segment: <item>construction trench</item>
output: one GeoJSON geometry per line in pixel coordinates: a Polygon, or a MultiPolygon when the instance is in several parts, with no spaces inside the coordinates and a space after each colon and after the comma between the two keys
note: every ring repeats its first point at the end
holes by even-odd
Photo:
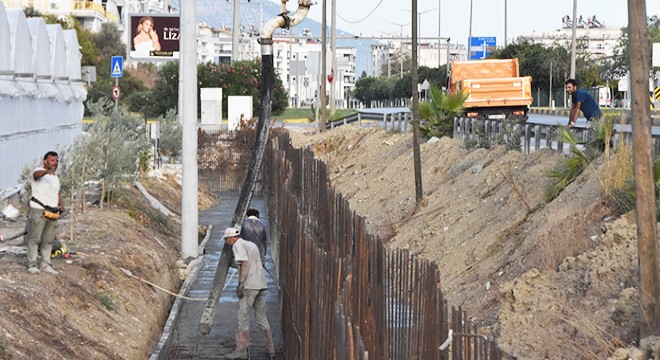
{"type": "MultiPolygon", "coordinates": [[[[348,201],[332,189],[325,164],[316,158],[310,149],[294,149],[285,129],[270,132],[274,77],[272,35],[277,28],[288,28],[300,23],[306,16],[312,1],[298,0],[298,10],[288,17],[285,0],[281,0],[282,13],[265,24],[261,39],[262,65],[261,100],[258,123],[252,140],[247,142],[240,130],[223,135],[198,132],[198,155],[213,159],[214,168],[198,170],[201,180],[227,180],[211,190],[223,189],[219,205],[201,214],[201,221],[212,225],[202,260],[197,262],[181,289],[151,359],[222,359],[234,349],[238,302],[235,293],[237,276],[228,275],[232,249],[220,239],[225,226],[240,226],[248,206],[259,208],[269,229],[270,249],[266,264],[268,271],[267,315],[272,330],[277,359],[450,359],[502,359],[502,354],[493,340],[477,334],[462,308],[450,308],[444,299],[440,284],[440,275],[436,264],[416,257],[405,250],[386,250],[380,239],[367,233],[364,219],[351,210],[348,201]],[[263,198],[252,198],[259,181],[263,198]],[[245,148],[252,144],[252,152],[245,148]]],[[[268,359],[263,339],[252,318],[248,351],[250,359],[268,359]]]]}
{"type": "MultiPolygon", "coordinates": [[[[293,148],[286,129],[273,130],[266,150],[258,196],[251,200],[250,206],[259,209],[269,228],[270,248],[266,267],[277,279],[280,289],[268,275],[267,315],[273,332],[277,359],[497,359],[506,358],[497,347],[495,341],[479,334],[462,308],[451,307],[444,299],[440,283],[440,275],[436,264],[419,258],[402,249],[386,249],[380,239],[367,233],[364,219],[352,212],[347,200],[332,189],[325,164],[316,158],[310,149],[293,148]]],[[[230,223],[232,211],[240,197],[237,188],[232,192],[225,185],[220,204],[199,215],[202,223],[213,224],[203,259],[182,286],[180,294],[203,301],[193,301],[180,298],[176,300],[160,341],[151,359],[222,359],[235,348],[234,335],[237,325],[236,277],[229,272],[227,287],[218,295],[217,306],[206,336],[201,325],[208,304],[203,303],[212,291],[223,246],[221,239],[222,230],[230,223]]],[[[267,359],[263,336],[252,319],[249,350],[250,359],[267,359]]],[[[224,176],[224,183],[239,184],[238,177],[224,176]]],[[[249,155],[245,150],[241,163],[250,162],[249,155]]],[[[229,166],[218,171],[226,172],[227,167],[240,170],[241,166],[229,166]]],[[[226,136],[226,141],[234,141],[231,136],[226,136]]],[[[213,179],[207,174],[200,179],[213,179]]],[[[228,158],[237,159],[237,152],[228,158]]]]}

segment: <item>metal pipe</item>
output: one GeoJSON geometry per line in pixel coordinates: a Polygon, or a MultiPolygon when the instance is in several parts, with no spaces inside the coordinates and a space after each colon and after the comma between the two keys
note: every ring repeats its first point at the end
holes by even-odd
{"type": "MultiPolygon", "coordinates": [[[[246,180],[242,188],[232,220],[232,226],[240,226],[250,203],[256,183],[263,161],[263,157],[268,140],[272,111],[273,86],[275,82],[273,62],[273,44],[272,35],[277,28],[287,28],[299,24],[307,15],[312,4],[311,0],[298,0],[299,6],[293,16],[289,17],[286,10],[286,0],[282,0],[281,13],[267,22],[264,26],[260,40],[262,56],[261,100],[259,118],[257,125],[257,133],[246,180]]],[[[210,332],[215,314],[218,299],[221,294],[231,260],[233,256],[231,247],[225,243],[216,271],[212,290],[209,295],[199,326],[200,332],[205,335],[210,332]]]]}

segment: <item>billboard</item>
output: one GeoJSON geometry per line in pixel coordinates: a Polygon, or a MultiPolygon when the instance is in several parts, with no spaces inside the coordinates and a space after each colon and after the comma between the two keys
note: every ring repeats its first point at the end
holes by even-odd
{"type": "Polygon", "coordinates": [[[470,49],[469,60],[479,60],[486,59],[496,48],[496,37],[473,37],[469,39],[470,41],[470,49]]]}
{"type": "Polygon", "coordinates": [[[179,45],[180,23],[179,15],[136,13],[129,15],[128,19],[129,37],[127,53],[131,59],[138,60],[170,60],[179,58],[179,45]]]}

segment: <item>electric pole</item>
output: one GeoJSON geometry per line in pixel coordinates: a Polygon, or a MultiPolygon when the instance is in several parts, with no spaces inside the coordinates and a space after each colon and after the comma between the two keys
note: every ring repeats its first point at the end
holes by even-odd
{"type": "Polygon", "coordinates": [[[240,28],[240,13],[239,6],[240,0],[234,0],[233,22],[232,39],[232,63],[238,61],[239,40],[240,28]]]}
{"type": "Polygon", "coordinates": [[[468,50],[468,54],[467,55],[469,61],[471,58],[471,51],[472,31],[472,22],[473,4],[473,0],[470,0],[470,6],[469,25],[469,33],[468,50]]]}
{"type": "Polygon", "coordinates": [[[334,79],[334,73],[336,70],[337,63],[336,58],[336,4],[337,0],[332,0],[331,15],[331,74],[333,75],[333,79],[330,83],[330,113],[333,118],[336,110],[336,87],[337,79],[334,79]]]}
{"type": "Polygon", "coordinates": [[[504,41],[505,47],[508,46],[508,42],[507,27],[507,14],[508,16],[507,9],[507,0],[504,0],[504,41]]]}
{"type": "Polygon", "coordinates": [[[198,257],[198,193],[197,144],[197,92],[196,25],[196,1],[181,1],[181,43],[180,68],[181,86],[178,91],[182,107],[179,111],[180,122],[182,126],[182,183],[181,216],[181,258],[198,257]]]}
{"type": "Polygon", "coordinates": [[[660,294],[658,285],[657,238],[657,231],[655,198],[655,187],[653,175],[652,125],[650,113],[648,95],[649,57],[646,10],[645,0],[628,0],[629,26],[628,30],[630,42],[629,61],[630,66],[633,146],[633,158],[635,182],[636,206],[636,220],[637,226],[640,299],[641,310],[640,315],[640,338],[660,335],[660,294]]]}
{"type": "Polygon", "coordinates": [[[416,203],[420,207],[423,197],[422,187],[421,158],[419,139],[420,130],[419,107],[418,80],[418,62],[417,58],[418,46],[418,41],[417,24],[418,20],[417,5],[417,0],[412,0],[412,56],[411,60],[412,64],[411,68],[412,76],[412,95],[413,93],[412,104],[413,130],[413,147],[414,169],[415,187],[416,203]]]}
{"type": "Polygon", "coordinates": [[[321,119],[319,126],[321,132],[325,132],[326,128],[327,119],[326,106],[326,79],[327,73],[326,69],[327,63],[327,22],[326,18],[327,8],[327,0],[322,0],[322,27],[321,62],[322,62],[321,69],[321,94],[318,95],[321,97],[320,107],[321,119]]]}
{"type": "Polygon", "coordinates": [[[576,20],[577,14],[577,0],[573,0],[573,12],[572,33],[571,56],[571,61],[570,78],[575,79],[576,73],[576,43],[577,41],[576,36],[577,18],[576,20]]]}

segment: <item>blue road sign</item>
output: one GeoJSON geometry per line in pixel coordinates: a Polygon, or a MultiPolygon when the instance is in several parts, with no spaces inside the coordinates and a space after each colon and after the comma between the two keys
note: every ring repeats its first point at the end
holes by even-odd
{"type": "Polygon", "coordinates": [[[470,40],[470,49],[469,60],[480,60],[485,59],[495,50],[496,46],[496,37],[471,37],[470,40]]]}
{"type": "Polygon", "coordinates": [[[121,56],[112,56],[111,61],[111,76],[114,77],[122,77],[123,73],[123,57],[121,56]]]}

